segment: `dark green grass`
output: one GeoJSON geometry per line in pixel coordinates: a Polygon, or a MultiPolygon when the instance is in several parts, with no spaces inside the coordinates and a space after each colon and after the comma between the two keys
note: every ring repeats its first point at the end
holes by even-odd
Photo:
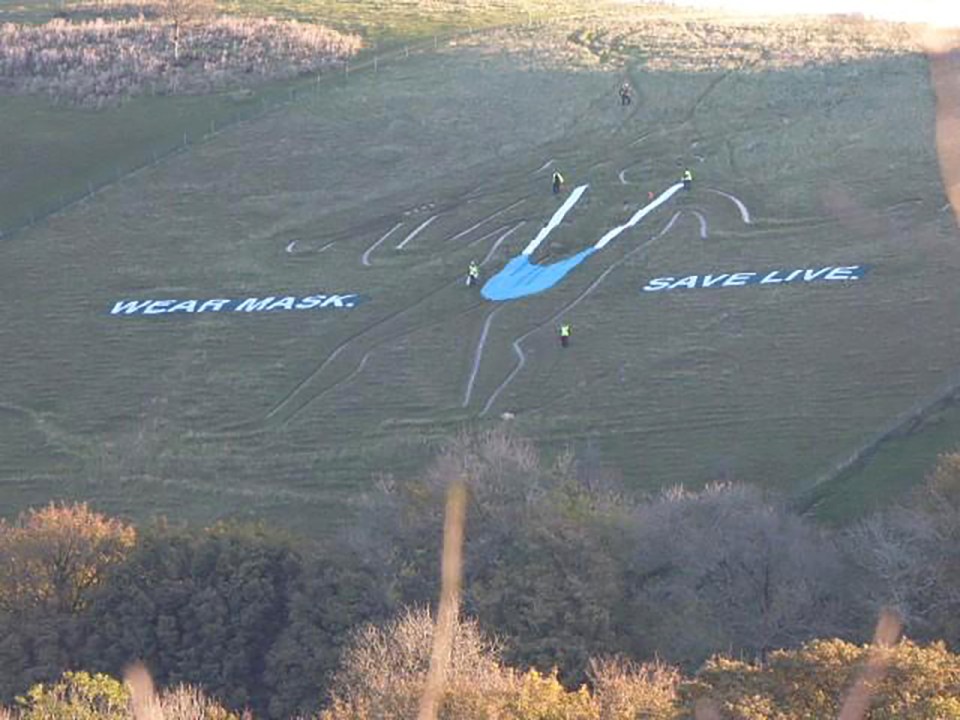
{"type": "Polygon", "coordinates": [[[125,102],[121,107],[100,111],[55,107],[44,97],[6,97],[0,105],[0,123],[5,127],[0,155],[0,228],[11,229],[30,221],[31,217],[41,217],[70,200],[126,175],[133,169],[167,154],[184,144],[184,140],[196,142],[213,129],[260,110],[261,98],[257,96],[240,101],[231,100],[229,94],[215,97],[186,97],[176,98],[142,97],[125,102]]]}
{"type": "Polygon", "coordinates": [[[860,517],[900,499],[932,470],[941,454],[956,451],[960,445],[960,407],[954,400],[928,417],[911,431],[884,441],[869,459],[812,491],[804,500],[811,513],[825,521],[838,524],[860,517]]]}
{"type": "Polygon", "coordinates": [[[960,344],[955,318],[956,228],[944,226],[932,139],[932,105],[922,60],[906,58],[779,72],[685,73],[630,71],[643,100],[625,112],[616,102],[617,75],[544,64],[529,56],[482,47],[444,49],[322,88],[310,101],[242,126],[99,195],[4,244],[0,283],[10,311],[0,323],[0,347],[13,348],[0,379],[0,402],[10,406],[17,430],[4,435],[1,491],[11,510],[54,497],[88,497],[105,509],[141,516],[158,511],[194,519],[251,514],[317,533],[345,520],[351,501],[381,473],[413,474],[444,439],[465,428],[495,424],[504,411],[549,453],[594,446],[636,491],[731,478],[789,493],[801,490],[950,375],[960,344]],[[589,193],[543,249],[552,258],[584,247],[672,182],[687,163],[697,171],[697,186],[612,244],[549,293],[503,307],[493,322],[469,406],[461,405],[482,324],[492,308],[459,282],[470,258],[483,258],[494,239],[468,244],[488,230],[526,220],[487,266],[493,272],[526,243],[558,206],[539,167],[552,157],[573,185],[589,181],[589,193]],[[112,318],[105,313],[120,298],[261,296],[281,292],[360,291],[371,300],[354,311],[244,317],[112,318]],[[858,263],[874,265],[868,278],[856,284],[640,294],[642,283],[654,276],[858,263]],[[604,281],[566,316],[575,327],[573,346],[561,354],[550,319],[616,263],[604,281]],[[511,341],[529,331],[524,369],[482,419],[479,411],[515,365],[511,341]],[[697,209],[709,219],[710,239],[701,240],[692,214],[648,248],[633,253],[682,208],[697,209]],[[447,239],[522,196],[527,202],[459,241],[447,239]],[[709,186],[732,192],[748,204],[756,222],[745,226],[731,201],[704,191],[709,186]],[[436,212],[439,218],[401,252],[393,248],[404,234],[436,212]],[[396,222],[406,227],[361,265],[361,254],[396,222]]]}

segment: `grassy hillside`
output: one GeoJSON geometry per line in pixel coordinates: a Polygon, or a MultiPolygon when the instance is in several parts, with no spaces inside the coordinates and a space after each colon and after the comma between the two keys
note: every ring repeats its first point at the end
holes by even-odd
{"type": "MultiPolygon", "coordinates": [[[[117,106],[94,111],[44,97],[5,97],[0,106],[0,123],[6,130],[0,138],[0,232],[7,234],[110,182],[187,144],[201,142],[212,132],[282,107],[294,93],[315,92],[317,82],[330,85],[343,80],[337,73],[326,73],[320,78],[306,78],[301,82],[255,83],[242,94],[230,91],[201,96],[183,97],[155,95],[128,98],[117,106]]],[[[291,3],[247,0],[218,4],[219,11],[235,15],[269,15],[323,24],[365,37],[365,49],[354,65],[361,66],[377,58],[389,63],[391,55],[413,48],[431,48],[435,39],[492,26],[540,21],[547,16],[547,5],[539,0],[504,0],[500,2],[450,2],[425,4],[418,1],[380,3],[321,0],[291,3]]],[[[77,13],[80,2],[35,2],[24,4],[0,0],[0,23],[44,23],[64,9],[77,13]]],[[[583,3],[553,3],[551,16],[585,11],[583,3]]],[[[118,1],[113,11],[109,4],[101,4],[88,15],[118,13],[125,18],[131,11],[118,1]]]]}
{"type": "Polygon", "coordinates": [[[380,472],[412,472],[438,439],[513,412],[518,429],[553,450],[593,448],[637,490],[734,478],[798,493],[944,381],[955,368],[960,332],[955,323],[958,230],[945,212],[933,144],[933,105],[925,62],[889,27],[780,25],[750,31],[696,15],[620,10],[620,15],[484,34],[321,86],[300,103],[235,128],[18,235],[1,247],[0,285],[8,310],[0,324],[0,346],[10,349],[0,381],[0,490],[12,511],[52,496],[91,498],[110,512],[163,512],[196,519],[250,512],[312,532],[342,521],[346,504],[380,472]],[[549,190],[550,159],[571,184],[591,187],[536,258],[547,262],[584,248],[693,168],[698,178],[693,193],[679,195],[545,294],[497,306],[461,285],[471,258],[493,274],[528,242],[559,206],[549,190]],[[356,291],[369,299],[354,310],[113,318],[108,312],[116,300],[304,295],[356,291]],[[870,264],[863,281],[640,293],[652,277],[870,264]],[[574,324],[574,345],[560,353],[553,333],[559,316],[574,324]],[[614,89],[627,77],[637,87],[637,102],[621,109],[614,89]],[[523,368],[507,383],[518,361],[512,345],[522,337],[523,368]],[[749,224],[729,196],[746,205],[749,224]]]}

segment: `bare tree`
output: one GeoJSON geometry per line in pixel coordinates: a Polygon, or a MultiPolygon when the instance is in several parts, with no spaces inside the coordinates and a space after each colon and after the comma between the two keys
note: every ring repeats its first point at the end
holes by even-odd
{"type": "Polygon", "coordinates": [[[960,614],[960,484],[960,453],[943,455],[924,485],[899,506],[873,516],[857,525],[846,534],[847,549],[852,559],[866,571],[869,593],[879,605],[890,604],[900,611],[911,635],[921,637],[944,637],[952,643],[960,637],[960,628],[956,619],[960,614]]]}
{"type": "Polygon", "coordinates": [[[638,621],[638,642],[644,655],[659,654],[671,661],[697,664],[712,652],[729,651],[761,655],[772,648],[789,647],[820,635],[849,635],[845,569],[833,540],[804,520],[765,500],[759,491],[748,486],[715,485],[697,493],[676,489],[637,509],[633,530],[634,547],[629,591],[638,621]]]}
{"type": "MultiPolygon", "coordinates": [[[[406,610],[401,616],[382,627],[368,625],[357,631],[344,653],[341,668],[333,683],[332,710],[320,717],[326,720],[338,720],[344,717],[415,718],[420,697],[429,670],[435,625],[433,615],[426,609],[406,610]]],[[[499,643],[484,636],[474,621],[455,618],[446,679],[453,695],[458,691],[493,697],[505,693],[513,676],[500,665],[499,643]]]]}
{"type": "Polygon", "coordinates": [[[163,0],[162,7],[162,14],[173,26],[174,62],[180,62],[181,28],[201,20],[213,14],[215,10],[215,0],[163,0]]]}

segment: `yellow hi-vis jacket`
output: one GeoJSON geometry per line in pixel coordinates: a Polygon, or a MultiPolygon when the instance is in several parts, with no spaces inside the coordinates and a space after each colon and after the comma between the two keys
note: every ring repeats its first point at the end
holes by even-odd
{"type": "Polygon", "coordinates": [[[692,181],[693,179],[693,175],[691,171],[689,170],[685,170],[682,176],[682,180],[685,181],[692,181]]]}
{"type": "Polygon", "coordinates": [[[468,275],[471,277],[478,277],[480,270],[478,265],[471,263],[468,268],[468,275]]]}
{"type": "Polygon", "coordinates": [[[560,326],[559,332],[561,337],[570,337],[571,333],[571,326],[568,324],[564,324],[560,326]]]}

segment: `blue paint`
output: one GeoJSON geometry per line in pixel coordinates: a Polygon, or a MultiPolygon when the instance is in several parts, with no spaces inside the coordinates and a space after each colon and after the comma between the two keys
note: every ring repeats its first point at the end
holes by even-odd
{"type": "Polygon", "coordinates": [[[667,189],[655,200],[639,210],[625,223],[606,232],[597,243],[573,256],[549,265],[535,265],[529,258],[544,241],[552,230],[560,224],[588,187],[584,185],[577,187],[523,251],[521,255],[510,260],[506,266],[483,286],[481,293],[486,299],[497,301],[511,300],[542,292],[559,283],[568,273],[594,253],[601,250],[622,233],[638,224],[643,218],[668,200],[684,187],[682,183],[677,183],[667,189]]]}
{"type": "Polygon", "coordinates": [[[489,300],[498,301],[512,300],[541,292],[557,284],[574,268],[598,250],[592,246],[573,256],[549,265],[537,265],[531,262],[529,255],[520,255],[510,260],[502,270],[485,283],[481,291],[482,296],[489,300]]]}

